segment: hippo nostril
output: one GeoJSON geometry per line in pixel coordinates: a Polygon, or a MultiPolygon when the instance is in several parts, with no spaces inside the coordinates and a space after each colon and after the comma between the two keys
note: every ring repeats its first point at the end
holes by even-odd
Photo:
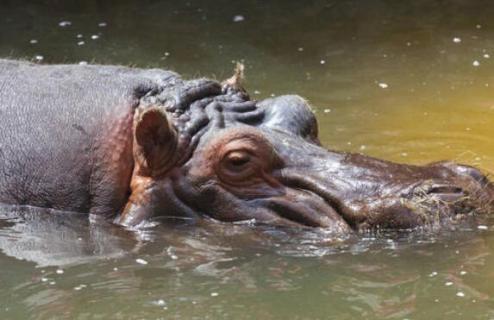
{"type": "Polygon", "coordinates": [[[428,194],[462,194],[464,193],[462,188],[456,186],[446,185],[432,185],[427,191],[428,194]]]}
{"type": "Polygon", "coordinates": [[[436,184],[429,187],[426,192],[428,196],[429,195],[442,201],[449,202],[454,202],[458,201],[462,199],[466,196],[466,192],[460,187],[452,185],[446,185],[436,184]]]}

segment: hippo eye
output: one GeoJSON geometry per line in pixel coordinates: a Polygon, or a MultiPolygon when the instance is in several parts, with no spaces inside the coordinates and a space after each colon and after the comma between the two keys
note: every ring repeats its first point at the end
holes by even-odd
{"type": "Polygon", "coordinates": [[[260,169],[257,159],[254,155],[247,151],[238,150],[236,151],[232,151],[226,154],[221,162],[220,166],[219,171],[220,178],[226,182],[232,183],[233,182],[237,183],[244,182],[256,175],[260,169]]]}
{"type": "Polygon", "coordinates": [[[226,158],[228,166],[233,169],[236,168],[236,169],[240,169],[242,168],[250,162],[251,158],[251,157],[247,152],[243,152],[236,151],[229,153],[226,158]]]}

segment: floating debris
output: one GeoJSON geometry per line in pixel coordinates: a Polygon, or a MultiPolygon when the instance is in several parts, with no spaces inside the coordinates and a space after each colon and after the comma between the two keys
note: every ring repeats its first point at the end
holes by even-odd
{"type": "Polygon", "coordinates": [[[149,264],[148,263],[146,260],[139,258],[135,260],[138,264],[145,265],[149,264]]]}
{"type": "Polygon", "coordinates": [[[32,39],[28,42],[31,44],[37,44],[38,42],[38,40],[34,39],[32,39]]]}
{"type": "Polygon", "coordinates": [[[233,18],[233,22],[241,22],[245,20],[245,17],[242,15],[235,15],[233,18]]]}
{"type": "Polygon", "coordinates": [[[390,86],[386,83],[378,83],[378,86],[383,89],[385,89],[389,87],[390,86]]]}
{"type": "Polygon", "coordinates": [[[71,25],[72,25],[71,21],[61,21],[60,23],[59,21],[59,26],[62,27],[67,27],[71,25]]]}
{"type": "Polygon", "coordinates": [[[461,38],[457,37],[454,37],[452,41],[455,43],[461,43],[462,39],[461,41],[461,38]]]}

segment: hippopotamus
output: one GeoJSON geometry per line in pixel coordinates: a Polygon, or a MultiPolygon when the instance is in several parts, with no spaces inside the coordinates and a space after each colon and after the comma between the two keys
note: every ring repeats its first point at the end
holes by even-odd
{"type": "Polygon", "coordinates": [[[162,216],[195,220],[206,218],[222,222],[245,222],[277,226],[314,227],[345,233],[379,229],[407,229],[450,222],[472,214],[489,213],[494,208],[494,184],[477,168],[445,161],[422,166],[389,162],[364,155],[327,150],[319,141],[317,120],[307,101],[298,95],[285,95],[258,101],[251,99],[241,83],[241,68],[231,78],[222,82],[203,78],[184,81],[177,73],[164,70],[95,65],[41,65],[22,61],[0,60],[0,203],[43,208],[102,216],[130,229],[162,216]]]}

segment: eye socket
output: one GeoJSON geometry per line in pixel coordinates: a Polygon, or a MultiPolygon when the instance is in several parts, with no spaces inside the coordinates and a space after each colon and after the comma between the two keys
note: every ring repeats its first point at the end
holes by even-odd
{"type": "Polygon", "coordinates": [[[218,173],[221,179],[226,182],[231,183],[246,183],[253,178],[259,175],[259,174],[262,169],[258,160],[255,155],[245,150],[234,150],[236,151],[231,151],[226,154],[221,161],[218,173]]]}

